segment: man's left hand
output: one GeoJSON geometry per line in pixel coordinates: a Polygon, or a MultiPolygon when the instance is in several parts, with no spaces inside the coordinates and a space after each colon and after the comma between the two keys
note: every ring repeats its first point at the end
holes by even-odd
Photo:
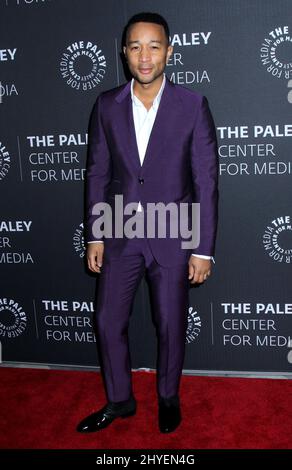
{"type": "Polygon", "coordinates": [[[191,255],[189,261],[189,276],[188,278],[191,283],[192,284],[199,283],[203,283],[211,274],[211,260],[201,258],[191,255]]]}

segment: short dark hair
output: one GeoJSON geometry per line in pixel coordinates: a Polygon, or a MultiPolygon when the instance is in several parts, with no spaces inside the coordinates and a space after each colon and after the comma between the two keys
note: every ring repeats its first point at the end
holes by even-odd
{"type": "Polygon", "coordinates": [[[128,21],[124,29],[122,41],[122,46],[126,46],[128,31],[131,25],[132,25],[138,22],[145,22],[158,24],[163,26],[165,34],[167,41],[167,45],[169,45],[169,27],[167,22],[163,16],[157,13],[149,12],[142,12],[132,16],[128,21]]]}

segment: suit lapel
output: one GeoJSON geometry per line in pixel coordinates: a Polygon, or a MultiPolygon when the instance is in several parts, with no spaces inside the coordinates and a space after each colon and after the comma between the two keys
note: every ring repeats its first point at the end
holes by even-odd
{"type": "Polygon", "coordinates": [[[151,132],[148,143],[143,163],[142,166],[140,161],[135,130],[131,94],[131,81],[127,83],[121,92],[116,98],[116,101],[120,103],[121,117],[119,121],[119,126],[121,126],[121,134],[127,147],[127,152],[132,160],[134,165],[139,169],[147,167],[158,158],[165,142],[165,130],[175,104],[175,100],[176,96],[172,82],[166,76],[166,81],[165,85],[155,119],[151,132]]]}

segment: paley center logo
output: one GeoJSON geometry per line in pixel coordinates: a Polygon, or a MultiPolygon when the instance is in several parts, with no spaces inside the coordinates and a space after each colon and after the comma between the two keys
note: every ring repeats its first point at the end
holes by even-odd
{"type": "Polygon", "coordinates": [[[10,97],[14,95],[18,96],[18,91],[15,84],[13,83],[6,83],[0,82],[0,104],[3,103],[4,97],[10,97]]]}
{"type": "Polygon", "coordinates": [[[180,85],[206,82],[210,84],[210,79],[208,71],[199,69],[192,61],[193,54],[188,54],[184,55],[185,48],[194,47],[204,47],[208,46],[210,41],[212,32],[210,31],[205,31],[191,32],[186,32],[174,33],[170,39],[170,44],[174,47],[174,51],[168,62],[167,66],[170,72],[170,79],[173,83],[182,84],[180,85]],[[191,57],[191,61],[189,64],[188,61],[191,57]]]}
{"type": "Polygon", "coordinates": [[[83,258],[85,255],[85,250],[84,231],[84,225],[85,224],[81,223],[80,224],[76,229],[73,236],[73,246],[75,251],[80,258],[83,258]]]}
{"type": "Polygon", "coordinates": [[[60,63],[60,71],[63,78],[69,86],[76,90],[87,91],[97,87],[103,79],[106,72],[107,63],[104,55],[101,49],[95,44],[89,41],[79,41],[73,43],[67,47],[65,52],[62,55],[60,63]]]}
{"type": "Polygon", "coordinates": [[[189,344],[195,341],[198,336],[199,336],[201,329],[201,319],[197,311],[193,310],[193,307],[189,307],[188,312],[188,319],[186,335],[186,343],[189,344]]]}
{"type": "Polygon", "coordinates": [[[27,316],[23,309],[21,305],[13,299],[4,298],[0,298],[0,337],[11,339],[19,336],[23,333],[26,328],[27,324],[27,316]]]}
{"type": "Polygon", "coordinates": [[[288,80],[292,78],[292,37],[289,31],[289,26],[280,26],[269,32],[267,36],[261,44],[260,53],[261,61],[266,70],[276,78],[288,80]]]}
{"type": "MultiPolygon", "coordinates": [[[[5,83],[2,81],[0,81],[0,105],[3,101],[4,97],[9,97],[13,95],[18,95],[18,92],[16,87],[14,83],[5,83]]],[[[0,63],[4,65],[7,64],[7,67],[11,62],[15,61],[15,59],[17,48],[8,48],[4,49],[0,49],[0,63]]]]}
{"type": "Polygon", "coordinates": [[[267,253],[274,261],[288,263],[288,264],[292,262],[292,233],[291,218],[288,214],[284,216],[281,216],[271,221],[265,229],[263,236],[263,244],[265,249],[267,253]]]}
{"type": "Polygon", "coordinates": [[[7,149],[6,148],[4,143],[0,141],[0,180],[4,178],[7,174],[10,168],[10,161],[11,163],[10,155],[7,149]]]}
{"type": "Polygon", "coordinates": [[[6,0],[6,6],[13,5],[19,6],[24,5],[42,5],[52,1],[54,0],[6,0]]]}

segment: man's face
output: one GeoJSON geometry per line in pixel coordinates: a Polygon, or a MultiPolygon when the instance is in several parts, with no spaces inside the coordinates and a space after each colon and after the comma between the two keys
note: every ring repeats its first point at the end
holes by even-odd
{"type": "Polygon", "coordinates": [[[140,84],[147,84],[151,83],[156,79],[163,74],[167,62],[173,50],[172,46],[168,46],[163,26],[153,23],[139,22],[132,25],[129,29],[126,47],[122,48],[126,57],[131,74],[140,84]]]}

